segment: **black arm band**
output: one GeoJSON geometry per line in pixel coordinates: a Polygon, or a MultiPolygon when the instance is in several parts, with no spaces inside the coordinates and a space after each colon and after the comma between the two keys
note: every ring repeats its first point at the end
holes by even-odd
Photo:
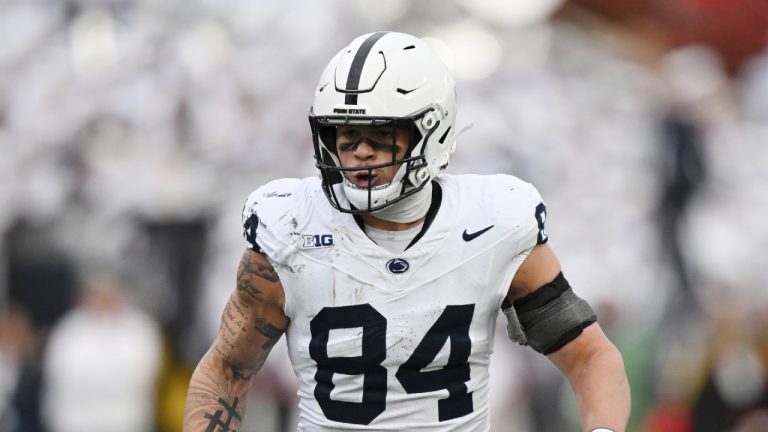
{"type": "Polygon", "coordinates": [[[513,305],[525,335],[528,344],[535,350],[546,355],[555,352],[580,335],[583,329],[595,322],[597,318],[595,313],[587,302],[576,295],[561,272],[560,272],[554,280],[522,298],[514,301],[513,305]]]}

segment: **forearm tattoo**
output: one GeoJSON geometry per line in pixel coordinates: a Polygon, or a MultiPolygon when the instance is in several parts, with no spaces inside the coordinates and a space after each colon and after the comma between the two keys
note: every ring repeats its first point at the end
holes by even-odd
{"type": "Polygon", "coordinates": [[[242,408],[238,407],[239,398],[235,397],[231,404],[219,397],[218,402],[221,405],[222,409],[218,409],[214,412],[204,414],[204,418],[209,421],[205,430],[205,432],[234,432],[241,423],[243,418],[242,408]]]}
{"type": "Polygon", "coordinates": [[[231,367],[232,379],[236,381],[239,380],[246,381],[250,381],[253,376],[258,370],[231,367]]]}
{"type": "Polygon", "coordinates": [[[247,318],[241,306],[235,301],[229,301],[225,306],[220,327],[220,332],[221,340],[226,347],[224,350],[217,346],[215,347],[217,352],[222,355],[225,360],[230,361],[232,360],[230,353],[236,351],[237,347],[235,341],[240,333],[247,333],[248,330],[244,323],[247,318]]]}
{"type": "Polygon", "coordinates": [[[271,349],[281,337],[289,322],[278,305],[281,299],[279,278],[266,256],[248,250],[243,256],[238,269],[237,288],[225,306],[218,335],[213,347],[214,355],[205,357],[192,377],[185,417],[185,430],[187,424],[195,424],[195,431],[216,432],[233,432],[239,429],[245,412],[245,403],[252,376],[261,369],[271,349]]]}

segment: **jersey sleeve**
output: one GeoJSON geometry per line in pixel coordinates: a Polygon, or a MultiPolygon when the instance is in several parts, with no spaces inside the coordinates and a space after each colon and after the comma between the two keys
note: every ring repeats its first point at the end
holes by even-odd
{"type": "Polygon", "coordinates": [[[248,249],[267,255],[272,261],[281,262],[291,250],[295,243],[294,230],[292,224],[296,224],[300,214],[306,213],[303,202],[305,184],[298,179],[279,179],[270,182],[258,188],[250,194],[243,208],[242,215],[242,233],[248,249]]]}
{"type": "Polygon", "coordinates": [[[546,232],[545,226],[547,217],[547,207],[541,195],[535,186],[516,177],[505,175],[498,175],[493,179],[495,200],[500,200],[504,203],[497,207],[497,219],[499,223],[506,226],[513,232],[511,246],[513,255],[526,254],[537,245],[547,243],[549,238],[546,232]]]}

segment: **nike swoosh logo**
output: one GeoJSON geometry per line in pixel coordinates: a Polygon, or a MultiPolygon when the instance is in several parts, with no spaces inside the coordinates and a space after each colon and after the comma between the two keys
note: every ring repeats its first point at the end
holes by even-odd
{"type": "Polygon", "coordinates": [[[467,242],[468,242],[478,237],[488,231],[495,226],[493,225],[492,225],[473,233],[467,233],[466,228],[464,231],[462,235],[463,240],[467,242]]]}

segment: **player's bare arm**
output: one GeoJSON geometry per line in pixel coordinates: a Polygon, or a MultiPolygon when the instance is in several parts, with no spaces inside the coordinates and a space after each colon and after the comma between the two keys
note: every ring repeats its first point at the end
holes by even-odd
{"type": "Polygon", "coordinates": [[[626,429],[630,413],[630,391],[621,355],[614,345],[607,338],[597,323],[583,329],[582,334],[559,350],[549,355],[549,359],[567,376],[578,400],[582,428],[587,431],[599,428],[606,428],[618,432],[626,429]]]}
{"type": "MultiPolygon", "coordinates": [[[[565,336],[565,345],[558,343],[542,350],[548,357],[567,377],[578,400],[582,428],[587,432],[599,428],[606,428],[616,431],[625,431],[630,413],[630,392],[621,354],[605,335],[598,324],[587,322],[576,337],[565,336]]],[[[526,297],[530,299],[536,297],[536,291],[548,285],[547,290],[552,290],[553,283],[564,280],[560,272],[560,263],[553,251],[547,244],[540,244],[533,249],[514,277],[508,297],[510,303],[526,297]]],[[[576,309],[580,307],[579,299],[571,301],[568,307],[576,309]]],[[[580,320],[577,312],[570,319],[580,320]]],[[[553,316],[550,310],[549,317],[553,316]]]]}
{"type": "Polygon", "coordinates": [[[218,335],[212,346],[197,366],[190,382],[185,411],[184,432],[200,431],[237,430],[243,421],[246,397],[251,384],[251,378],[261,368],[271,349],[287,328],[289,320],[284,314],[284,292],[278,276],[267,257],[263,254],[247,249],[243,254],[238,270],[236,288],[225,306],[218,335]]]}

